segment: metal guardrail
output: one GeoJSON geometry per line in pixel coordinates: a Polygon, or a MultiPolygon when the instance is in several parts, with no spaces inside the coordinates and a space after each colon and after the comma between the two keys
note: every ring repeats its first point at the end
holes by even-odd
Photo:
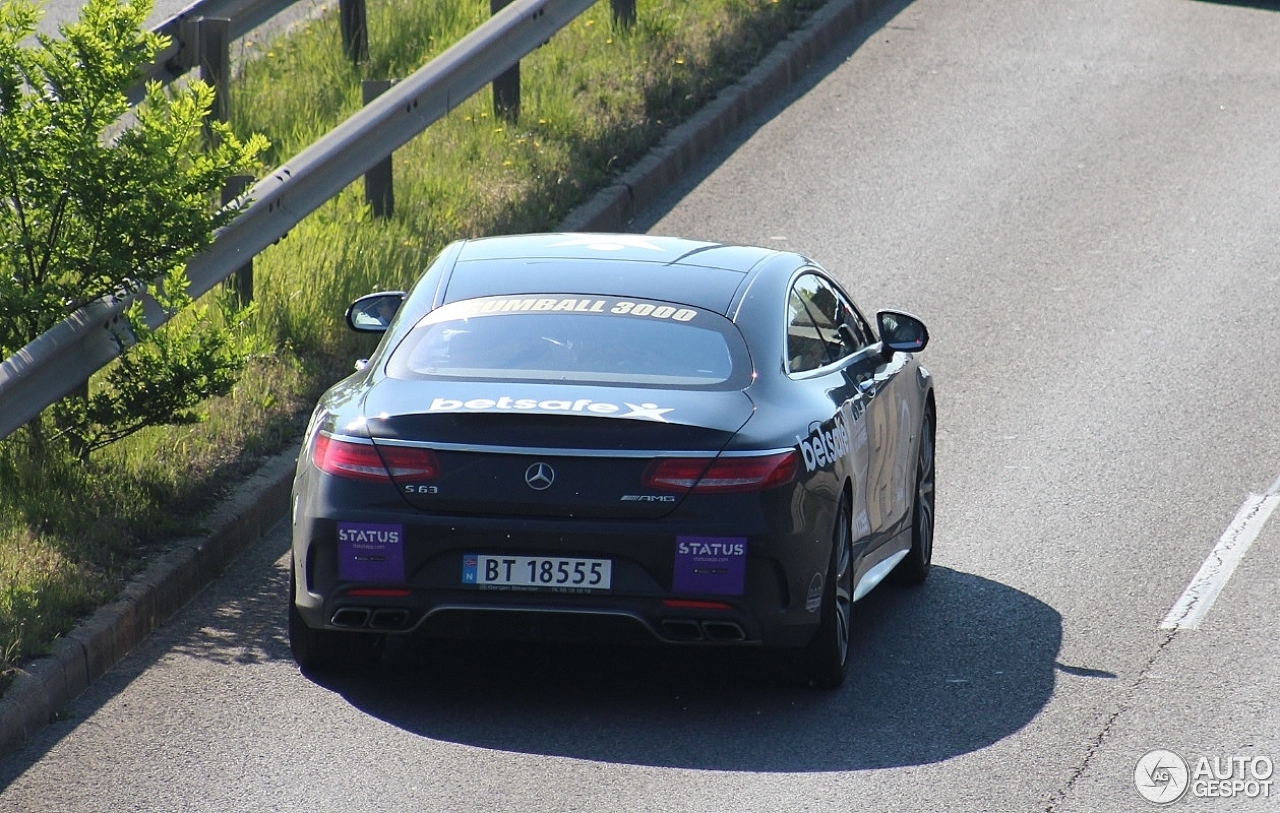
{"type": "Polygon", "coordinates": [[[155,61],[143,67],[141,80],[135,94],[140,94],[142,83],[153,80],[165,82],[196,66],[197,55],[187,53],[191,44],[184,41],[181,28],[186,21],[202,18],[225,18],[229,20],[229,34],[232,39],[240,38],[294,4],[298,0],[199,0],[151,30],[168,38],[171,43],[155,57],[155,61]]]}
{"type": "MultiPolygon", "coordinates": [[[[235,220],[216,232],[210,246],[187,262],[192,297],[203,295],[262,250],[284,237],[293,226],[397,149],[499,76],[594,4],[597,0],[515,0],[434,60],[399,83],[251,188],[247,194],[250,202],[235,220]]],[[[154,329],[170,318],[141,289],[101,298],[84,307],[0,364],[0,440],[79,386],[134,342],[123,314],[139,296],[146,307],[146,323],[154,329]]]]}

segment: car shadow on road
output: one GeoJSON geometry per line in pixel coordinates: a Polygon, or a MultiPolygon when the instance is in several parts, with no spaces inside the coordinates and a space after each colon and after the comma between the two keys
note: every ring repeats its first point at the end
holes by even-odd
{"type": "Polygon", "coordinates": [[[1199,0],[1199,2],[1206,2],[1223,5],[1232,5],[1271,11],[1280,11],[1280,0],[1199,0]]]}
{"type": "Polygon", "coordinates": [[[1051,697],[1062,632],[1061,616],[1049,606],[1020,591],[971,574],[938,567],[924,588],[881,587],[856,605],[858,628],[849,680],[839,691],[825,692],[783,683],[775,662],[756,652],[513,645],[432,646],[406,654],[370,672],[311,677],[367,714],[419,736],[476,747],[614,763],[715,770],[765,772],[835,771],[905,766],[935,762],[980,749],[1014,733],[1031,721],[1051,697]]]}

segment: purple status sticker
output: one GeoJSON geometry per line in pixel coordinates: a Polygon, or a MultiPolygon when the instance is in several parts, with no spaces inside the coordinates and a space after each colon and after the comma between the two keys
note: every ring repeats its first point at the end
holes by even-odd
{"type": "Polygon", "coordinates": [[[387,524],[338,522],[337,526],[340,580],[349,581],[402,582],[404,578],[403,526],[387,524]]]}
{"type": "Polygon", "coordinates": [[[677,536],[673,588],[674,592],[728,595],[739,595],[744,592],[747,545],[747,537],[711,537],[677,536]]]}

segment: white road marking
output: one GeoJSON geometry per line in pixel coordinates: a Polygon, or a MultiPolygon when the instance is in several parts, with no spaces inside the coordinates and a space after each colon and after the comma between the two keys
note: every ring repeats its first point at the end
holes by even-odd
{"type": "Polygon", "coordinates": [[[1238,564],[1257,537],[1273,511],[1280,502],[1280,478],[1266,494],[1249,496],[1200,569],[1159,627],[1167,630],[1196,629],[1214,603],[1238,564]]]}

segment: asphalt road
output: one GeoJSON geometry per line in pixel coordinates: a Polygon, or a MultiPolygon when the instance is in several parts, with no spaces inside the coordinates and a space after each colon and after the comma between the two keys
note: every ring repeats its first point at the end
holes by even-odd
{"type": "MultiPolygon", "coordinates": [[[[756,658],[683,658],[595,649],[405,651],[377,672],[316,679],[298,673],[283,637],[286,531],[280,527],[0,769],[0,811],[815,810],[1121,813],[1160,809],[1138,792],[1134,770],[1149,751],[1168,748],[1196,771],[1203,756],[1220,774],[1242,757],[1258,770],[1280,760],[1280,663],[1273,637],[1280,573],[1280,518],[1236,517],[1242,505],[1280,491],[1280,257],[1280,152],[1273,147],[1280,112],[1280,14],[1275,5],[1166,0],[918,0],[897,5],[850,38],[796,90],[634,225],[637,230],[786,246],[813,254],[844,280],[866,310],[901,307],[925,318],[934,338],[924,357],[939,382],[939,509],[935,574],[923,589],[879,589],[859,604],[852,679],[834,695],[778,687],[756,658]],[[1257,537],[1196,629],[1161,627],[1212,550],[1257,537]]],[[[1165,810],[1257,813],[1278,809],[1267,780],[1230,798],[1186,796],[1165,810]]]]}
{"type": "MultiPolygon", "coordinates": [[[[74,21],[78,18],[81,7],[85,4],[85,0],[47,0],[43,4],[44,11],[37,30],[54,36],[61,25],[74,21]]],[[[165,20],[174,16],[197,0],[153,0],[153,8],[145,23],[146,27],[152,28],[165,20]]]]}
{"type": "MultiPolygon", "coordinates": [[[[290,25],[310,16],[318,14],[322,9],[337,4],[332,0],[295,0],[293,6],[265,23],[247,37],[231,43],[231,55],[233,59],[239,55],[241,49],[254,41],[271,40],[290,25]]],[[[77,20],[86,0],[44,0],[41,4],[43,12],[37,28],[38,32],[57,37],[60,26],[77,20]]],[[[198,0],[153,0],[151,11],[142,25],[151,30],[195,4],[198,0]]]]}

